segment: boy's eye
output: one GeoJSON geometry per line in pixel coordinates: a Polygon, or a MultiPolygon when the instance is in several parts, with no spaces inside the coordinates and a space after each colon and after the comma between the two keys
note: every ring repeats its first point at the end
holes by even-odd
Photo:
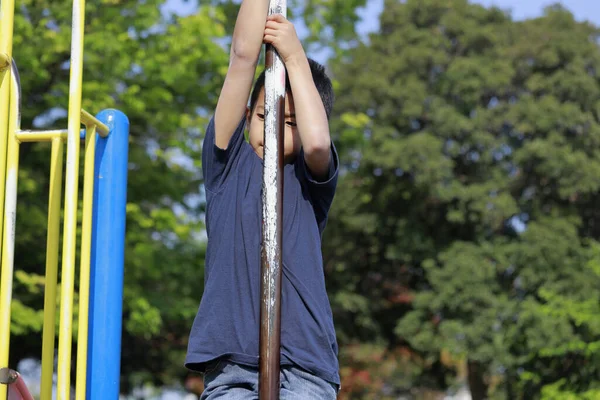
{"type": "Polygon", "coordinates": [[[295,121],[286,121],[286,125],[290,126],[291,127],[295,127],[296,125],[295,121]]]}
{"type": "Polygon", "coordinates": [[[257,113],[257,117],[262,120],[264,119],[264,114],[257,113]]]}

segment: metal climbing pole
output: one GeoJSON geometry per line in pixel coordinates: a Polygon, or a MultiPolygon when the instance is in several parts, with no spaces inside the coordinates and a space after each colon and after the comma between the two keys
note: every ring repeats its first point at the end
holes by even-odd
{"type": "MultiPolygon", "coordinates": [[[[261,290],[260,358],[259,369],[259,399],[264,400],[279,399],[280,371],[281,281],[282,253],[282,207],[283,201],[284,129],[286,69],[279,55],[272,45],[266,46],[264,155],[262,207],[261,290]]],[[[286,15],[286,0],[271,0],[268,13],[286,15]]]]}

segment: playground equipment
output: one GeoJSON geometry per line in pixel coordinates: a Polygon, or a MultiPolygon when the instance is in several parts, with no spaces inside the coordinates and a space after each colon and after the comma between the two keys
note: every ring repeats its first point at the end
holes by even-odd
{"type": "MultiPolygon", "coordinates": [[[[259,398],[267,400],[279,400],[280,374],[281,298],[282,242],[283,229],[282,225],[283,211],[283,177],[284,155],[285,91],[286,71],[282,60],[272,45],[266,45],[264,153],[262,204],[262,219],[263,223],[261,261],[261,295],[259,349],[259,398]]],[[[287,0],[270,0],[268,15],[287,13],[287,0]]]]}
{"type": "Polygon", "coordinates": [[[68,128],[64,130],[30,131],[20,128],[20,84],[17,64],[12,57],[14,0],[0,0],[0,236],[1,240],[0,293],[0,399],[32,399],[19,373],[9,368],[10,325],[15,241],[18,241],[17,194],[20,142],[51,142],[51,158],[42,349],[41,400],[51,399],[53,387],[56,301],[57,289],[63,156],[66,141],[66,152],[63,235],[57,375],[57,399],[70,400],[71,353],[79,183],[79,164],[81,141],[85,139],[84,150],[83,201],[81,236],[78,337],[77,342],[75,394],[77,399],[118,399],[119,387],[124,249],[129,124],[126,116],[118,110],[105,110],[94,116],[81,109],[85,0],[74,0],[73,8],[68,117],[68,128]]]}

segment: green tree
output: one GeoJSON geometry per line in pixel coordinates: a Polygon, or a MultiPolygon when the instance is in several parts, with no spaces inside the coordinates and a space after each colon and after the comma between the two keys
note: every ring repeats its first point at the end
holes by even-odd
{"type": "Polygon", "coordinates": [[[444,1],[438,0],[410,1],[386,0],[379,31],[336,59],[332,66],[337,82],[335,133],[345,170],[331,215],[325,245],[327,270],[341,344],[358,343],[385,345],[390,349],[409,348],[413,356],[397,362],[411,366],[412,381],[390,377],[389,383],[397,393],[422,386],[441,389],[467,382],[474,398],[549,398],[555,393],[581,394],[598,389],[598,328],[590,313],[598,310],[596,289],[600,281],[589,266],[597,264],[600,155],[596,149],[600,135],[600,72],[599,28],[578,21],[560,6],[548,7],[541,18],[518,22],[499,9],[470,4],[466,0],[444,1]],[[442,355],[451,354],[451,363],[442,355]]]}

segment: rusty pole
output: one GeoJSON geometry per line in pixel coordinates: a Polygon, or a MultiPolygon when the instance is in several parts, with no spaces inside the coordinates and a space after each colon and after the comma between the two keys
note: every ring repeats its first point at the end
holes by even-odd
{"type": "MultiPolygon", "coordinates": [[[[286,72],[283,62],[273,46],[267,44],[266,48],[264,153],[262,208],[261,288],[260,329],[259,394],[259,400],[279,400],[280,372],[280,337],[281,315],[281,279],[282,257],[282,215],[283,193],[284,140],[285,88],[286,72]]],[[[286,15],[286,0],[270,0],[269,13],[286,15]]]]}

